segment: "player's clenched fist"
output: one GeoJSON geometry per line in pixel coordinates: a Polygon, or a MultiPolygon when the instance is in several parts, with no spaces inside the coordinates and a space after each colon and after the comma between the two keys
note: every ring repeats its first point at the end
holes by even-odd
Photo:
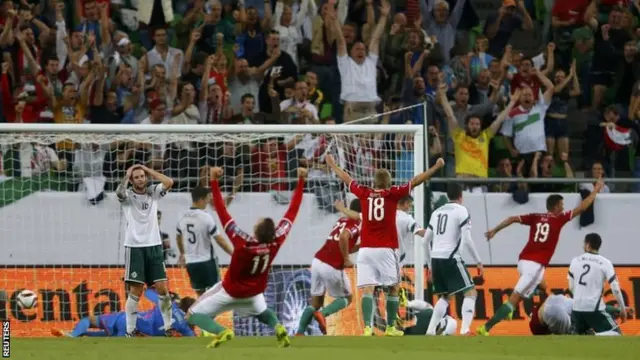
{"type": "Polygon", "coordinates": [[[330,166],[331,167],[335,165],[335,160],[333,156],[329,154],[329,155],[326,156],[325,159],[326,164],[330,166]]]}
{"type": "Polygon", "coordinates": [[[210,179],[216,179],[220,178],[223,174],[223,169],[219,167],[214,167],[210,169],[210,179]]]}
{"type": "Polygon", "coordinates": [[[440,168],[444,167],[445,163],[444,159],[442,158],[438,158],[436,162],[436,166],[439,168],[440,168]]]}
{"type": "Polygon", "coordinates": [[[308,174],[308,170],[305,168],[299,168],[298,167],[297,172],[298,177],[302,178],[306,178],[308,174]]]}

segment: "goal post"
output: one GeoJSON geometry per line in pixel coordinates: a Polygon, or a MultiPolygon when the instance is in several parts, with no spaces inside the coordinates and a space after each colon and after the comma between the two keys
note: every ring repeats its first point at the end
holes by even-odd
{"type": "MultiPolygon", "coordinates": [[[[176,266],[175,226],[181,213],[189,209],[191,202],[189,191],[196,185],[208,185],[208,166],[224,167],[223,192],[234,195],[228,209],[242,228],[250,230],[259,217],[270,216],[277,220],[285,213],[295,181],[295,168],[302,166],[310,168],[304,201],[289,238],[276,258],[266,296],[290,331],[294,331],[309,294],[309,267],[315,253],[324,243],[338,216],[333,205],[334,200],[349,200],[348,191],[324,165],[325,154],[332,154],[355,179],[369,185],[376,167],[389,169],[396,185],[425,170],[427,151],[424,127],[420,125],[116,125],[82,124],[0,124],[0,230],[3,234],[3,249],[0,253],[0,288],[7,296],[0,296],[0,317],[19,320],[13,328],[19,336],[46,336],[52,327],[68,329],[83,316],[121,310],[125,307],[122,280],[124,259],[122,210],[113,193],[128,166],[144,162],[176,180],[175,188],[158,203],[162,214],[161,231],[169,235],[166,250],[170,287],[180,296],[193,296],[186,271],[176,266]],[[15,295],[22,289],[34,290],[40,298],[38,308],[28,310],[16,308],[15,295]]],[[[408,280],[404,284],[417,299],[424,299],[424,256],[422,239],[416,237],[413,249],[407,249],[408,280]]],[[[356,335],[360,333],[359,296],[355,288],[355,271],[347,270],[356,297],[345,313],[330,318],[330,335],[356,335]]],[[[267,331],[255,323],[228,315],[223,322],[245,335],[263,334],[267,331]]],[[[415,220],[423,226],[425,193],[424,185],[413,189],[415,220]]],[[[216,247],[216,253],[222,266],[228,264],[229,257],[216,247]]]]}

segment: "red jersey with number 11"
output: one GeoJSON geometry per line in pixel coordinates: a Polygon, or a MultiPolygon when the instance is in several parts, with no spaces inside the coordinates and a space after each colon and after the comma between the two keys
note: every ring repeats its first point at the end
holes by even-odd
{"type": "Polygon", "coordinates": [[[552,258],[558,243],[560,233],[564,225],[573,218],[572,211],[567,211],[557,215],[549,213],[520,215],[519,219],[522,224],[530,227],[528,242],[520,254],[519,259],[533,261],[542,265],[547,266],[552,258]]]}
{"type": "Polygon", "coordinates": [[[357,184],[354,179],[349,186],[350,191],[359,199],[363,211],[361,215],[362,219],[361,238],[360,248],[386,248],[397,249],[399,246],[396,225],[396,214],[398,201],[405,196],[410,195],[411,189],[411,183],[409,182],[401,186],[393,186],[388,189],[373,189],[363,185],[357,184]]]}
{"type": "Polygon", "coordinates": [[[223,226],[225,232],[229,238],[234,248],[229,266],[222,281],[222,286],[229,295],[235,298],[248,298],[262,293],[266,290],[269,271],[272,263],[290,231],[302,201],[304,186],[304,179],[300,178],[288,209],[281,221],[277,225],[275,233],[276,239],[269,243],[260,243],[251,235],[241,230],[234,220],[227,211],[217,180],[211,181],[211,186],[213,198],[213,204],[223,226]]]}

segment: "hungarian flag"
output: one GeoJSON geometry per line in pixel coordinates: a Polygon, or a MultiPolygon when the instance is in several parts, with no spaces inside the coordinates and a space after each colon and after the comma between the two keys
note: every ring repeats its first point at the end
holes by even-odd
{"type": "Polygon", "coordinates": [[[616,125],[613,127],[608,127],[608,126],[604,128],[604,138],[607,148],[613,151],[618,151],[622,149],[628,145],[632,143],[631,137],[631,133],[629,128],[624,128],[616,125]]]}

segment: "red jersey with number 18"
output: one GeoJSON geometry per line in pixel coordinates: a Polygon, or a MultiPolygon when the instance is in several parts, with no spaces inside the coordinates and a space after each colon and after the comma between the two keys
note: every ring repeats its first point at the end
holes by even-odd
{"type": "Polygon", "coordinates": [[[217,181],[212,181],[211,186],[213,197],[213,204],[223,226],[225,232],[233,245],[234,249],[228,269],[222,281],[222,286],[229,295],[235,298],[248,298],[262,293],[266,290],[269,271],[272,263],[290,231],[302,201],[304,186],[304,179],[300,178],[288,209],[284,216],[277,226],[275,232],[275,241],[268,243],[260,243],[251,235],[241,230],[234,220],[226,210],[225,204],[217,181]]]}
{"type": "Polygon", "coordinates": [[[315,254],[315,258],[339,270],[344,269],[344,258],[340,247],[339,238],[342,232],[346,230],[351,234],[348,243],[348,251],[350,253],[357,243],[360,234],[359,221],[353,220],[346,218],[340,218],[334,226],[322,248],[315,254]]]}
{"type": "Polygon", "coordinates": [[[350,183],[349,188],[352,193],[357,196],[360,201],[363,210],[362,215],[361,241],[360,248],[389,248],[396,249],[399,247],[398,238],[396,227],[396,218],[397,204],[400,199],[405,196],[410,195],[411,189],[411,183],[409,182],[401,186],[393,186],[388,189],[373,189],[363,185],[357,184],[355,180],[350,183]]]}
{"type": "Polygon", "coordinates": [[[528,242],[520,254],[519,259],[533,261],[542,265],[547,266],[552,258],[558,243],[560,233],[564,225],[573,218],[572,211],[567,211],[557,215],[549,213],[520,215],[519,218],[521,224],[530,226],[528,242]]]}

